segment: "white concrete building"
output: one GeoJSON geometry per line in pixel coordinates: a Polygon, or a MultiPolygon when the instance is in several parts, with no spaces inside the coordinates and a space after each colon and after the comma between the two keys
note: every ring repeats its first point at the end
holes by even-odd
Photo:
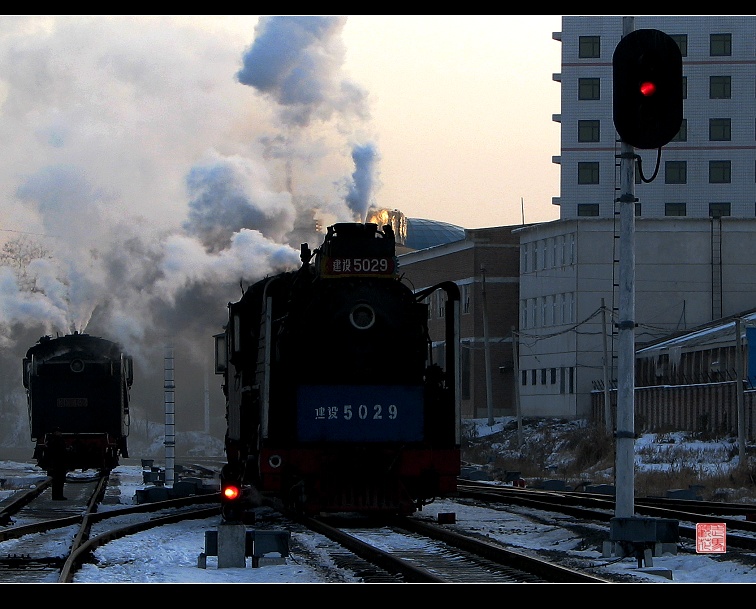
{"type": "MultiPolygon", "coordinates": [[[[520,311],[518,344],[519,392],[523,416],[585,418],[590,413],[590,393],[603,378],[605,336],[609,379],[616,379],[618,276],[618,233],[613,219],[587,218],[543,223],[515,230],[520,233],[520,311]]],[[[756,218],[738,219],[725,217],[720,219],[688,218],[637,218],[635,229],[635,346],[720,318],[753,309],[756,297],[756,218]],[[723,312],[714,318],[712,309],[723,312]]]]}
{"type": "MultiPolygon", "coordinates": [[[[683,54],[684,118],[679,135],[663,148],[655,180],[640,181],[641,171],[636,170],[635,203],[635,300],[636,344],[756,307],[756,222],[756,16],[635,16],[633,29],[652,28],[667,32],[677,41],[683,54]]],[[[520,229],[520,258],[519,395],[523,416],[587,417],[590,412],[590,393],[602,378],[605,358],[610,379],[616,378],[616,323],[619,304],[619,161],[620,143],[612,119],[612,56],[623,30],[623,16],[564,17],[562,30],[552,36],[562,44],[562,71],[553,78],[562,83],[561,112],[553,116],[561,125],[561,152],[552,159],[561,166],[560,196],[552,200],[560,209],[560,220],[520,229]],[[602,298],[605,305],[606,327],[602,322],[602,298]]],[[[635,150],[641,157],[642,176],[648,180],[656,172],[657,150],[635,150]]]]}

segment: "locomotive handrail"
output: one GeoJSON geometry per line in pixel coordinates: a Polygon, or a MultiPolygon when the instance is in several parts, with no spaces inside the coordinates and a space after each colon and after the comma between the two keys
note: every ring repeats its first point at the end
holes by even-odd
{"type": "Polygon", "coordinates": [[[444,281],[416,292],[415,297],[418,302],[437,290],[441,289],[446,292],[448,301],[451,305],[451,310],[445,317],[446,360],[445,364],[447,385],[454,393],[455,413],[455,442],[461,446],[461,377],[460,354],[460,302],[461,298],[459,287],[454,281],[444,281]]]}

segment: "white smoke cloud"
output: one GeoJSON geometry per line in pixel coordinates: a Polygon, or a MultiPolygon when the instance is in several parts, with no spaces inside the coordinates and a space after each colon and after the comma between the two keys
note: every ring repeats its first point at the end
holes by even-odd
{"type": "Polygon", "coordinates": [[[346,51],[340,36],[346,21],[346,16],[305,16],[301,17],[281,16],[261,17],[255,31],[255,41],[244,55],[242,68],[236,73],[239,82],[253,87],[273,100],[278,105],[281,120],[290,126],[306,127],[314,120],[330,120],[335,114],[347,118],[356,117],[364,120],[369,117],[365,101],[366,95],[360,86],[340,74],[346,51]]]}
{"type": "MultiPolygon", "coordinates": [[[[30,344],[29,328],[45,334],[82,331],[122,342],[135,357],[138,372],[133,390],[145,409],[159,407],[163,384],[148,380],[162,373],[160,355],[166,340],[176,344],[177,359],[198,367],[212,355],[212,335],[222,330],[228,302],[239,299],[241,285],[299,265],[299,243],[321,244],[314,220],[362,221],[375,183],[377,152],[356,134],[368,127],[367,94],[342,73],[344,17],[262,17],[245,42],[218,30],[220,21],[202,17],[92,16],[0,16],[0,137],[5,143],[0,171],[0,236],[34,234],[51,258],[32,261],[27,271],[36,292],[21,289],[11,266],[0,267],[0,324],[4,345],[14,348],[0,364],[17,367],[30,344]]],[[[195,381],[205,375],[197,371],[187,375],[195,381]]]]}

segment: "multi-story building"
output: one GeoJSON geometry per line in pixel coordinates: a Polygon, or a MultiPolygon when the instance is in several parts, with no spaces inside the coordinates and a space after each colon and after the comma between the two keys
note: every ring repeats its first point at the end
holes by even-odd
{"type": "MultiPolygon", "coordinates": [[[[465,417],[484,418],[492,407],[495,416],[515,414],[516,402],[523,417],[590,418],[597,387],[617,378],[617,334],[621,229],[619,218],[619,141],[612,118],[612,55],[625,27],[621,16],[564,17],[562,30],[552,36],[562,44],[562,71],[553,78],[562,85],[561,112],[553,117],[562,125],[561,152],[552,159],[561,166],[560,196],[551,201],[560,208],[560,220],[531,225],[465,230],[464,238],[401,255],[399,264],[418,290],[443,279],[458,283],[463,295],[462,344],[465,417]],[[484,329],[484,312],[488,314],[489,332],[484,329]],[[488,364],[485,357],[486,342],[490,350],[488,364]]],[[[657,169],[658,150],[636,150],[642,162],[636,167],[633,278],[636,346],[756,307],[756,266],[756,17],[643,16],[633,18],[634,29],[649,28],[664,30],[679,44],[683,58],[684,108],[680,133],[662,149],[657,169]]],[[[441,301],[431,303],[431,326],[441,324],[444,308],[441,301]]]]}
{"type": "MultiPolygon", "coordinates": [[[[683,121],[678,135],[661,150],[635,150],[642,160],[635,170],[634,283],[636,344],[755,307],[756,285],[749,280],[756,270],[756,125],[756,16],[639,16],[633,18],[633,29],[651,28],[665,31],[680,45],[683,61],[683,121]]],[[[561,166],[560,194],[551,201],[559,207],[561,220],[520,228],[519,394],[523,416],[589,417],[590,395],[599,380],[616,378],[616,327],[619,302],[620,206],[619,140],[612,119],[612,56],[625,28],[622,16],[564,16],[561,30],[552,36],[562,44],[562,70],[552,78],[561,83],[561,112],[552,117],[561,124],[561,152],[552,159],[561,166]]]]}
{"type": "MultiPolygon", "coordinates": [[[[519,238],[513,234],[514,226],[470,229],[431,220],[405,217],[399,210],[371,209],[366,221],[392,225],[396,236],[400,273],[416,293],[443,282],[454,281],[460,290],[460,384],[463,418],[478,418],[510,416],[515,415],[514,355],[512,345],[513,330],[517,325],[519,286],[519,238]]],[[[447,308],[445,292],[437,289],[426,298],[434,361],[444,362],[446,346],[444,342],[447,308]]]]}
{"type": "MultiPolygon", "coordinates": [[[[460,349],[462,418],[483,418],[515,415],[514,355],[512,338],[518,322],[517,318],[519,289],[519,238],[514,232],[517,226],[497,227],[465,230],[463,239],[405,253],[399,257],[400,271],[417,292],[444,281],[454,281],[460,289],[460,349]]],[[[445,346],[441,339],[444,335],[446,308],[445,293],[437,290],[428,298],[429,310],[429,328],[433,342],[434,359],[442,362],[445,346]]]]}
{"type": "MultiPolygon", "coordinates": [[[[678,135],[662,149],[657,176],[652,182],[641,182],[641,172],[646,179],[655,174],[657,150],[635,150],[641,158],[641,171],[636,170],[636,217],[681,217],[708,218],[714,216],[754,218],[756,211],[756,16],[638,16],[633,18],[634,29],[653,28],[669,34],[680,46],[683,63],[683,122],[678,135]]],[[[561,31],[553,34],[554,39],[562,42],[562,72],[552,77],[561,83],[561,112],[552,118],[561,124],[561,152],[553,160],[561,167],[560,194],[551,201],[559,207],[560,220],[589,217],[613,218],[616,214],[619,185],[618,158],[620,144],[613,122],[613,53],[623,34],[623,16],[564,16],[561,31]]]]}

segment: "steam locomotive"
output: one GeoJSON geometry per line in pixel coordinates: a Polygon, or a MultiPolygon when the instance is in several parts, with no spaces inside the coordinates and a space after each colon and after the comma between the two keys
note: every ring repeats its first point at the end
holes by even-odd
{"type": "Polygon", "coordinates": [[[228,303],[228,321],[222,333],[215,335],[215,372],[223,377],[227,424],[225,446],[227,461],[221,472],[222,512],[225,521],[243,520],[244,508],[270,500],[305,514],[352,512],[379,514],[410,514],[437,498],[454,494],[460,469],[459,288],[450,281],[414,293],[399,275],[392,226],[369,223],[337,223],[330,227],[320,248],[312,251],[302,243],[300,269],[268,277],[250,286],[238,302],[228,303]],[[428,326],[428,297],[441,289],[447,298],[444,361],[435,362],[428,326]]]}
{"type": "Polygon", "coordinates": [[[23,360],[23,384],[26,390],[32,442],[35,442],[34,458],[40,468],[50,472],[56,467],[60,468],[59,455],[53,453],[51,439],[56,430],[62,436],[65,446],[63,459],[66,471],[94,469],[109,471],[118,465],[120,456],[128,457],[127,439],[129,430],[129,395],[133,380],[133,359],[122,350],[121,346],[106,339],[82,333],[75,333],[57,337],[44,336],[28,350],[23,360]]]}

